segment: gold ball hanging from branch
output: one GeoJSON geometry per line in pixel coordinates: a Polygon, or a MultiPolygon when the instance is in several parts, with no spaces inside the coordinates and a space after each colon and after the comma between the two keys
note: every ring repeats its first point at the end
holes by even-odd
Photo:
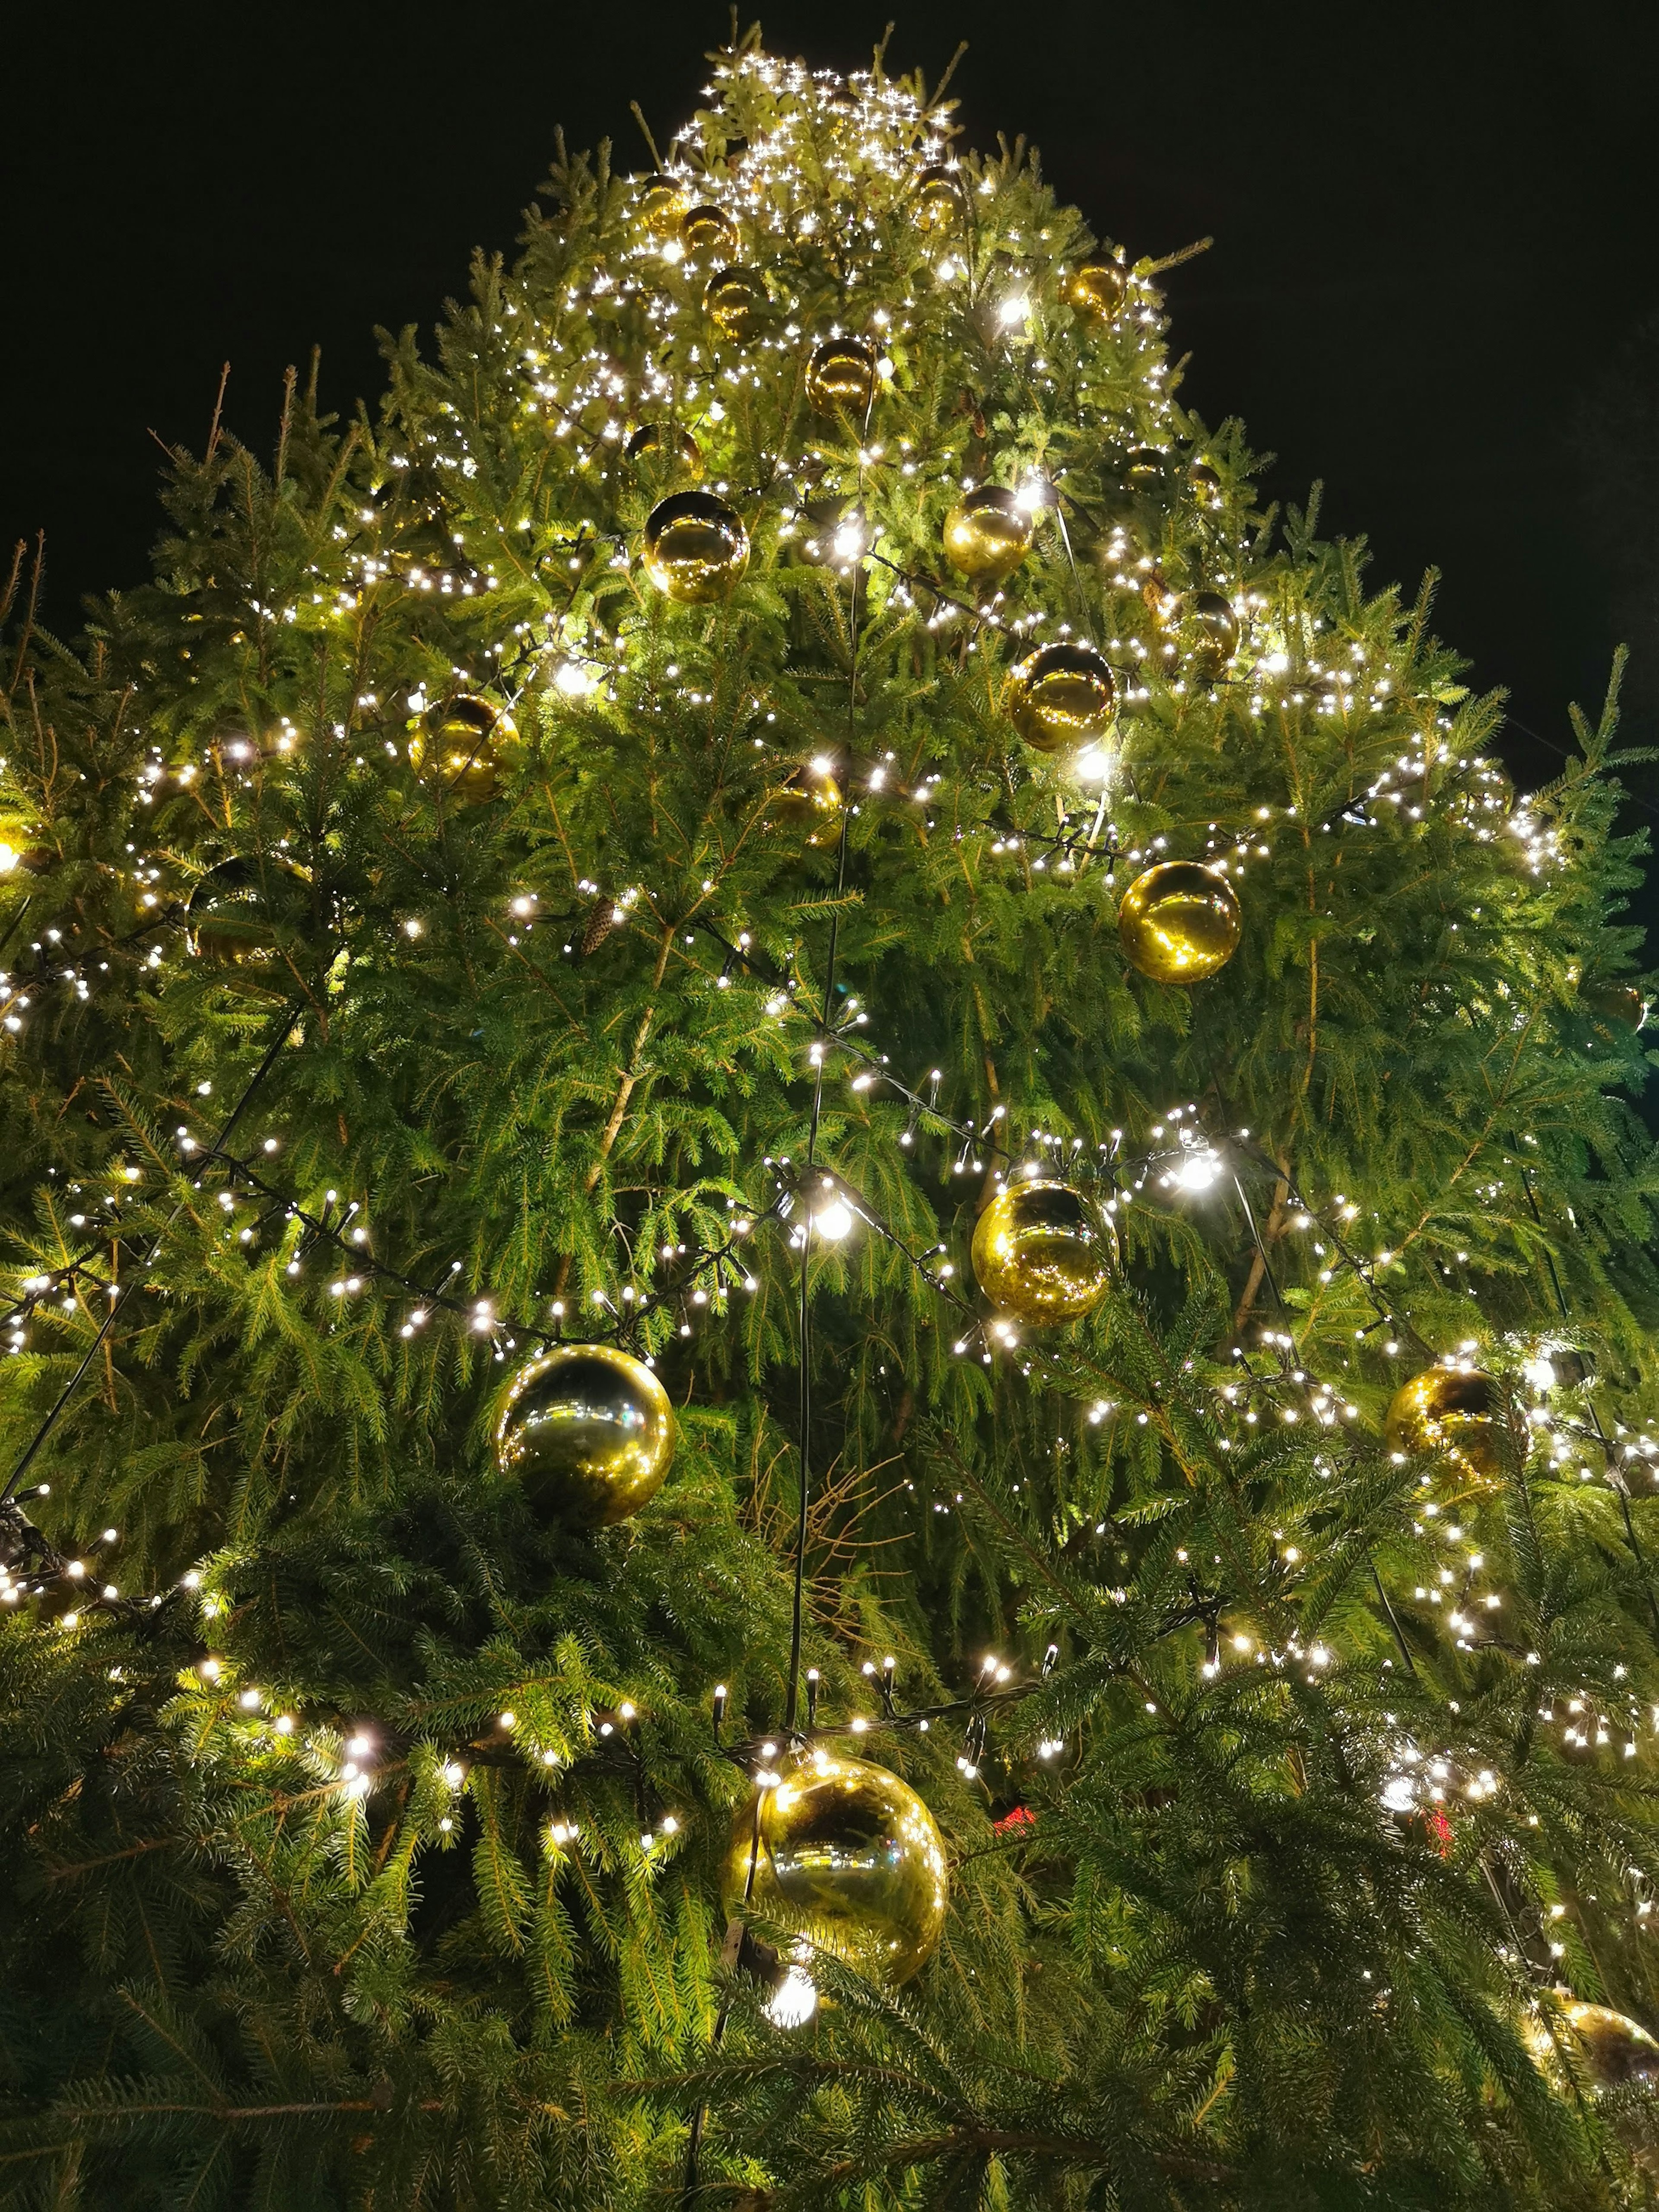
{"type": "Polygon", "coordinates": [[[1572,1998],[1559,1992],[1555,2008],[1567,2031],[1571,2046],[1594,2091],[1598,2094],[1637,2085],[1659,2084],[1659,2040],[1636,2021],[1611,2008],[1572,1998]]]}
{"type": "Polygon", "coordinates": [[[695,482],[702,481],[704,467],[702,452],[693,434],[684,427],[656,422],[646,422],[634,430],[624,448],[624,459],[635,467],[652,467],[673,474],[684,474],[695,482]]]}
{"type": "Polygon", "coordinates": [[[409,760],[417,776],[431,782],[447,799],[464,804],[484,803],[497,796],[502,749],[516,741],[518,732],[511,716],[478,696],[464,695],[433,708],[410,731],[408,750],[409,760]]]}
{"type": "Polygon", "coordinates": [[[805,376],[805,389],[810,404],[823,412],[846,412],[861,420],[869,409],[875,390],[876,364],[872,349],[854,338],[836,338],[820,344],[811,356],[805,376]]]}
{"type": "Polygon", "coordinates": [[[1184,596],[1179,610],[1180,617],[1196,635],[1193,661],[1195,672],[1210,678],[1219,675],[1237,651],[1239,640],[1238,623],[1231,605],[1224,596],[1212,590],[1199,590],[1184,596]]]}
{"type": "Polygon", "coordinates": [[[1494,1379],[1480,1371],[1438,1367],[1426,1370],[1403,1385],[1393,1397],[1385,1416],[1384,1434],[1389,1449],[1413,1456],[1433,1452],[1445,1453],[1467,1476],[1489,1482],[1501,1479],[1502,1462],[1498,1436],[1504,1417],[1504,1395],[1494,1379]]]}
{"type": "Polygon", "coordinates": [[[688,255],[705,259],[727,259],[738,251],[741,238],[736,225],[724,210],[709,203],[690,207],[678,223],[680,240],[688,255]]]}
{"type": "Polygon", "coordinates": [[[802,763],[791,770],[769,796],[769,805],[774,817],[814,823],[816,830],[838,819],[843,805],[842,794],[827,761],[802,763]]]}
{"type": "Polygon", "coordinates": [[[750,1917],[785,1929],[890,1988],[908,1980],[935,1951],[943,1930],[948,1903],[948,1869],[941,1835],[927,1806],[902,1780],[887,1769],[817,1747],[785,1768],[775,1784],[757,1784],[734,1822],[721,1870],[721,1899],[727,1917],[750,1917]]]}
{"type": "Polygon", "coordinates": [[[1133,489],[1145,490],[1162,483],[1165,475],[1168,456],[1163,450],[1149,447],[1141,447],[1130,451],[1124,465],[1126,479],[1133,489]]]}
{"type": "Polygon", "coordinates": [[[1214,510],[1223,504],[1224,489],[1222,478],[1217,471],[1206,462],[1196,459],[1189,466],[1188,475],[1195,503],[1205,509],[1214,510]]]}
{"type": "Polygon", "coordinates": [[[704,311],[726,337],[740,343],[753,334],[770,303],[763,278],[759,271],[740,266],[730,266],[715,270],[704,288],[703,302],[704,311]]]}
{"type": "Polygon", "coordinates": [[[956,223],[966,211],[967,198],[963,183],[956,172],[942,164],[925,167],[917,177],[914,203],[915,220],[923,230],[935,233],[956,223]]]}
{"type": "Polygon", "coordinates": [[[529,1364],[514,1380],[497,1424],[495,1448],[501,1473],[517,1480],[533,1505],[550,1515],[587,1527],[606,1526],[633,1516],[661,1488],[677,1443],[677,1426],[671,1402],[659,1378],[638,1359],[614,1346],[591,1344],[561,1346],[529,1364]]]}
{"type": "Polygon", "coordinates": [[[690,204],[690,196],[685,185],[671,177],[659,173],[644,178],[639,188],[639,211],[653,235],[663,240],[673,238],[690,204]]]}
{"type": "Polygon", "coordinates": [[[1009,715],[1020,736],[1035,749],[1048,753],[1098,738],[1109,726],[1115,703],[1115,684],[1109,665],[1097,650],[1088,645],[1059,642],[1039,647],[1017,664],[1010,680],[1007,700],[1009,715]]]}
{"type": "Polygon", "coordinates": [[[1069,274],[1061,285],[1062,297],[1084,319],[1101,324],[1112,319],[1121,305],[1125,292],[1126,273],[1121,264],[1114,261],[1095,261],[1085,263],[1069,274]]]}
{"type": "Polygon", "coordinates": [[[981,1290],[999,1310],[1031,1325],[1058,1324],[1075,1320],[1093,1309],[1106,1293],[1116,1258],[1116,1234],[1101,1206],[1089,1195],[1058,1180],[1039,1179],[1010,1183],[994,1196],[975,1224],[970,1254],[975,1274],[981,1290]]]}
{"type": "Polygon", "coordinates": [[[1013,572],[1030,547],[1034,517],[1010,489],[984,484],[969,495],[948,516],[944,531],[945,550],[952,565],[969,579],[1000,583],[1013,572]]]}
{"type": "Polygon", "coordinates": [[[749,536],[740,518],[725,501],[706,492],[687,491],[672,495],[655,506],[646,524],[643,559],[649,579],[671,599],[684,604],[708,604],[725,598],[744,571],[749,556],[749,536]]]}
{"type": "Polygon", "coordinates": [[[1197,862],[1174,861],[1158,864],[1136,878],[1118,908],[1120,936],[1128,959],[1139,972],[1163,984],[1192,984],[1213,975],[1231,958],[1242,933],[1242,910],[1236,893],[1224,878],[1197,862]]]}

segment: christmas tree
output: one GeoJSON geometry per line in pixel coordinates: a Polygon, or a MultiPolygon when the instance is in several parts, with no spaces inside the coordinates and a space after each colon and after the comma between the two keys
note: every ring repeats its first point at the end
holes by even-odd
{"type": "Polygon", "coordinates": [[[100,602],[73,644],[43,631],[21,570],[9,603],[0,812],[6,1127],[0,2189],[20,2207],[325,2208],[1604,2206],[1645,2201],[1659,2160],[1650,1904],[1659,1725],[1653,1149],[1638,1116],[1646,986],[1622,911],[1641,848],[1618,832],[1614,695],[1558,782],[1522,798],[1492,756],[1502,702],[1471,695],[1419,597],[1367,586],[1364,549],[1263,506],[1244,435],[1182,404],[1154,258],[1097,238],[1019,143],[976,155],[920,78],[808,72],[746,39],[715,58],[702,108],[641,176],[560,150],[515,264],[482,258],[431,351],[398,337],[383,407],[341,423],[292,378],[264,457],[223,427],[173,463],[155,583],[100,602]]]}

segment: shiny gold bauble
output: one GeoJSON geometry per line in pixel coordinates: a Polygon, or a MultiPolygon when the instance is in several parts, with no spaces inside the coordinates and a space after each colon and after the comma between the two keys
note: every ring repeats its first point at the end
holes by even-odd
{"type": "Polygon", "coordinates": [[[928,1807],[904,1782],[884,1768],[817,1747],[787,1766],[775,1784],[757,1787],[735,1820],[721,1869],[721,1898],[728,1917],[750,1917],[790,1931],[870,1977],[894,1987],[912,1977],[933,1953],[943,1931],[948,1901],[948,1872],[943,1841],[928,1807]]]}
{"type": "Polygon", "coordinates": [[[1633,985],[1606,981],[1586,981],[1577,987],[1580,1001],[1594,1016],[1601,1018],[1596,1024],[1604,1036],[1612,1034],[1603,1024],[1612,1022],[1638,1032],[1643,1029],[1649,1016],[1650,1002],[1643,992],[1633,985]]]}
{"type": "Polygon", "coordinates": [[[753,333],[769,303],[764,281],[759,271],[739,266],[720,268],[710,276],[703,294],[704,311],[726,337],[741,342],[753,333]]]}
{"type": "Polygon", "coordinates": [[[749,556],[749,537],[742,521],[733,509],[716,496],[696,490],[672,495],[655,506],[646,524],[643,562],[652,581],[672,599],[684,604],[708,604],[725,598],[744,571],[749,556]]]}
{"type": "Polygon", "coordinates": [[[275,853],[263,855],[237,855],[221,862],[203,876],[192,890],[186,908],[188,941],[196,957],[222,967],[254,969],[270,964],[300,929],[310,910],[309,878],[296,862],[275,853]]]}
{"type": "Polygon", "coordinates": [[[647,177],[640,185],[640,211],[648,228],[657,237],[666,240],[674,237],[690,202],[687,188],[677,179],[659,173],[647,177]]]}
{"type": "Polygon", "coordinates": [[[1437,1367],[1425,1370],[1401,1387],[1391,1401],[1385,1417],[1384,1435],[1389,1449],[1413,1455],[1443,1452],[1466,1474],[1487,1482],[1500,1478],[1503,1467],[1497,1434],[1504,1420],[1504,1398],[1498,1385],[1485,1373],[1437,1367]]]}
{"type": "Polygon", "coordinates": [[[1125,464],[1125,475],[1130,484],[1138,489],[1146,489],[1163,479],[1167,464],[1167,454],[1161,450],[1144,446],[1129,453],[1125,464]]]}
{"type": "Polygon", "coordinates": [[[514,1381],[496,1428],[495,1449],[501,1474],[516,1479],[532,1504],[551,1514],[590,1528],[613,1523],[634,1515],[661,1487],[675,1449],[677,1429],[671,1401],[657,1376],[638,1359],[612,1346],[579,1345],[559,1347],[526,1365],[514,1381]]]}
{"type": "Polygon", "coordinates": [[[431,781],[447,797],[465,804],[483,803],[497,796],[502,748],[516,741],[517,731],[510,715],[474,696],[464,695],[433,708],[411,729],[407,752],[416,775],[431,781]]]}
{"type": "Polygon", "coordinates": [[[1033,515],[1018,501],[1015,493],[998,486],[981,485],[949,514],[944,530],[944,550],[953,566],[972,580],[999,582],[1012,573],[1031,545],[1033,515]]]}
{"type": "Polygon", "coordinates": [[[1637,2021],[1608,2007],[1571,1999],[1559,2005],[1577,2056],[1591,2084],[1598,2093],[1637,2085],[1659,2083],[1659,2041],[1637,2021]]]}
{"type": "Polygon", "coordinates": [[[705,204],[690,208],[679,222],[679,237],[688,254],[707,258],[726,258],[736,252],[741,240],[738,228],[726,212],[717,205],[705,204]]]}
{"type": "Polygon", "coordinates": [[[1090,1311],[1106,1293],[1116,1255],[1116,1233],[1096,1200],[1062,1182],[1044,1179],[1008,1184],[990,1201],[975,1225],[971,1249],[972,1265],[981,1289],[1000,1310],[1033,1325],[1067,1322],[1090,1311]]]}
{"type": "Polygon", "coordinates": [[[704,466],[701,449],[689,428],[656,422],[641,422],[630,435],[624,448],[624,459],[634,466],[653,465],[663,471],[687,475],[695,482],[702,480],[704,466]]]}
{"type": "Polygon", "coordinates": [[[840,787],[829,770],[805,763],[793,769],[769,797],[773,814],[801,821],[831,822],[840,815],[843,802],[840,787]]]}
{"type": "Polygon", "coordinates": [[[862,418],[869,408],[875,390],[875,359],[870,347],[854,338],[836,338],[817,346],[810,358],[805,378],[806,394],[811,404],[823,412],[847,412],[862,418]]]}
{"type": "Polygon", "coordinates": [[[1115,685],[1109,665],[1091,646],[1058,642],[1038,647],[1017,665],[1010,679],[1006,702],[1010,717],[1022,738],[1039,751],[1051,752],[1097,738],[1109,726],[1115,702],[1115,685]]]}
{"type": "Polygon", "coordinates": [[[1237,620],[1230,602],[1219,592],[1202,589],[1186,595],[1180,605],[1180,618],[1197,635],[1193,665],[1200,674],[1218,675],[1237,650],[1239,636],[1237,620]]]}
{"type": "Polygon", "coordinates": [[[1085,319],[1097,321],[1108,321],[1121,306],[1125,289],[1125,271],[1120,264],[1111,261],[1085,263],[1066,278],[1061,288],[1064,301],[1085,319]]]}
{"type": "Polygon", "coordinates": [[[1140,972],[1162,983],[1193,984],[1215,974],[1226,963],[1239,944],[1243,914],[1236,893],[1224,878],[1196,862],[1175,861],[1158,864],[1135,878],[1119,907],[1119,933],[1127,957],[1140,972]]]}
{"type": "Polygon", "coordinates": [[[924,168],[917,178],[915,196],[915,216],[919,226],[927,231],[939,231],[957,222],[966,210],[966,191],[957,174],[946,166],[936,165],[924,168]]]}
{"type": "Polygon", "coordinates": [[[1188,470],[1188,480],[1196,504],[1213,510],[1222,504],[1224,489],[1219,474],[1212,465],[1201,461],[1194,461],[1188,470]]]}

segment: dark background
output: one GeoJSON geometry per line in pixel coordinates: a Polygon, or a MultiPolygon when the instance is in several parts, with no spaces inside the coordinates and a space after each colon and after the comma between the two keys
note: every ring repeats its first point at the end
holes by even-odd
{"type": "MultiPolygon", "coordinates": [[[[972,143],[1023,131],[1041,148],[1047,176],[1133,255],[1214,234],[1215,248],[1170,278],[1176,352],[1193,352],[1184,396],[1211,421],[1241,413],[1257,447],[1278,453],[1269,488],[1297,500],[1322,477],[1327,531],[1370,534],[1375,583],[1443,571],[1436,625],[1512,703],[1504,750],[1525,783],[1553,772],[1571,700],[1598,704],[1614,642],[1633,644],[1632,736],[1659,726],[1659,276],[1650,116],[1659,55],[1659,8],[1608,0],[1528,13],[1489,5],[1138,5],[1079,10],[920,0],[899,17],[888,64],[939,75],[960,37],[970,45],[954,83],[972,143]]],[[[226,358],[230,425],[262,453],[273,436],[283,368],[321,343],[325,401],[343,410],[381,381],[373,326],[432,322],[478,243],[509,250],[562,122],[574,147],[612,137],[623,167],[647,166],[628,101],[637,96],[661,139],[690,114],[726,21],[720,7],[472,5],[432,12],[301,3],[281,10],[56,9],[33,26],[0,134],[10,282],[0,331],[0,532],[47,538],[47,624],[72,632],[83,592],[140,578],[156,530],[157,438],[202,444],[226,358]]],[[[764,17],[772,49],[846,69],[866,64],[886,7],[787,4],[764,17]]]]}

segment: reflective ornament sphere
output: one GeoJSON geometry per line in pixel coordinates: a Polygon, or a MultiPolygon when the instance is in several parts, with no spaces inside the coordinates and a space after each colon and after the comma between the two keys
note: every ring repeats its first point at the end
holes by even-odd
{"type": "Polygon", "coordinates": [[[677,493],[659,503],[647,520],[644,540],[644,563],[651,580],[672,599],[684,604],[708,604],[724,598],[744,573],[749,556],[749,535],[736,512],[719,498],[696,490],[677,493]]]}
{"type": "Polygon", "coordinates": [[[928,1807],[905,1783],[886,1769],[823,1749],[813,1749],[786,1769],[775,1786],[757,1786],[737,1817],[722,1866],[721,1897],[727,1917],[750,1917],[790,1930],[871,1978],[894,1987],[912,1977],[932,1955],[942,1934],[948,1903],[948,1873],[942,1838],[928,1807]]]}
{"type": "Polygon", "coordinates": [[[684,474],[694,482],[701,481],[704,466],[701,449],[690,431],[682,427],[653,422],[642,422],[631,434],[624,448],[624,459],[636,467],[653,466],[670,474],[684,474]]]}
{"type": "Polygon", "coordinates": [[[498,1424],[495,1447],[501,1472],[517,1480],[533,1505],[585,1527],[608,1525],[631,1516],[661,1487],[673,1455],[678,1431],[671,1402],[659,1378],[639,1360],[611,1346],[561,1346],[527,1366],[515,1377],[498,1424]]]}
{"type": "Polygon", "coordinates": [[[1497,1383],[1486,1374],[1437,1367],[1425,1370],[1401,1387],[1391,1401],[1385,1418],[1384,1434],[1389,1449],[1412,1455],[1443,1451],[1468,1475],[1484,1480],[1497,1480],[1503,1472],[1497,1433],[1504,1418],[1503,1395],[1497,1383]]]}
{"type": "Polygon", "coordinates": [[[1133,450],[1128,454],[1125,465],[1125,474],[1129,484],[1139,489],[1148,489],[1164,479],[1168,456],[1159,449],[1144,447],[1133,450]]]}
{"type": "Polygon", "coordinates": [[[1012,573],[1030,547],[1033,526],[1032,516],[1010,490],[986,484],[974,490],[948,517],[944,530],[944,549],[951,564],[969,578],[999,582],[1012,573]]]}
{"type": "Polygon", "coordinates": [[[1595,2092],[1600,2093],[1635,2085],[1647,2086],[1659,2083],[1659,2040],[1634,2020],[1605,2006],[1569,1999],[1559,2004],[1576,2052],[1595,2092]]]}
{"type": "Polygon", "coordinates": [[[704,289],[703,302],[704,311],[726,337],[741,342],[755,331],[769,303],[764,281],[758,271],[742,267],[727,267],[715,270],[704,289]]]}
{"type": "Polygon", "coordinates": [[[936,232],[957,222],[966,208],[966,192],[957,173],[948,167],[936,164],[921,170],[915,185],[915,210],[916,222],[925,231],[936,232]]]}
{"type": "Polygon", "coordinates": [[[870,347],[854,338],[836,338],[818,345],[810,358],[805,380],[806,394],[812,406],[824,412],[846,412],[862,418],[870,406],[875,386],[875,359],[870,347]]]}
{"type": "Polygon", "coordinates": [[[1193,658],[1194,666],[1200,674],[1218,676],[1237,651],[1239,637],[1238,623],[1231,604],[1221,593],[1202,589],[1188,595],[1181,601],[1181,617],[1197,635],[1193,658]]]}
{"type": "Polygon", "coordinates": [[[1635,1031],[1642,1030],[1649,1016],[1650,1001],[1636,986],[1607,981],[1586,981],[1578,986],[1579,1000],[1597,1019],[1596,1025],[1604,1036],[1613,1034],[1607,1024],[1619,1024],[1635,1031]]]}
{"type": "Polygon", "coordinates": [[[640,187],[640,211],[649,230],[658,238],[666,240],[675,236],[682,219],[690,206],[690,196],[685,186],[673,178],[658,173],[644,179],[640,187]]]}
{"type": "Polygon", "coordinates": [[[1222,480],[1218,471],[1207,463],[1195,460],[1188,469],[1188,480],[1196,503],[1202,507],[1213,510],[1222,504],[1224,491],[1222,480]]]}
{"type": "Polygon", "coordinates": [[[1092,1198],[1059,1181],[1035,1180],[1008,1185],[994,1198],[975,1224],[971,1249],[973,1269],[981,1291],[1000,1310],[1033,1325],[1066,1323],[1090,1311],[1105,1294],[1116,1258],[1116,1236],[1108,1218],[1092,1198]]]}
{"type": "Polygon", "coordinates": [[[716,205],[705,204],[690,208],[679,222],[679,237],[688,254],[708,259],[726,259],[737,252],[741,240],[737,228],[725,210],[716,205]]]}
{"type": "Polygon", "coordinates": [[[1063,299],[1085,319],[1102,322],[1110,319],[1121,305],[1125,290],[1125,272],[1121,265],[1110,260],[1085,263],[1067,276],[1061,287],[1063,299]]]}
{"type": "Polygon", "coordinates": [[[841,790],[828,767],[821,768],[805,762],[794,769],[769,797],[773,817],[822,826],[837,819],[843,804],[841,790]]]}
{"type": "Polygon", "coordinates": [[[464,804],[483,803],[497,796],[501,747],[515,741],[518,734],[511,717],[479,697],[465,695],[431,709],[410,731],[408,750],[410,762],[417,776],[431,781],[448,798],[464,804]]]}
{"type": "Polygon", "coordinates": [[[188,939],[196,957],[222,967],[254,969],[271,964],[310,912],[309,880],[302,868],[283,855],[236,855],[211,868],[195,885],[186,906],[188,939]]]}
{"type": "Polygon", "coordinates": [[[1007,698],[1009,715],[1020,736],[1037,750],[1051,752],[1099,737],[1109,725],[1115,702],[1115,685],[1110,668],[1099,653],[1085,644],[1054,643],[1037,648],[1018,664],[1010,679],[1007,698]]]}
{"type": "Polygon", "coordinates": [[[1236,894],[1224,878],[1195,862],[1176,861],[1159,864],[1138,877],[1119,905],[1119,933],[1127,955],[1134,968],[1159,983],[1191,984],[1217,973],[1234,954],[1242,933],[1242,911],[1236,894]]]}

